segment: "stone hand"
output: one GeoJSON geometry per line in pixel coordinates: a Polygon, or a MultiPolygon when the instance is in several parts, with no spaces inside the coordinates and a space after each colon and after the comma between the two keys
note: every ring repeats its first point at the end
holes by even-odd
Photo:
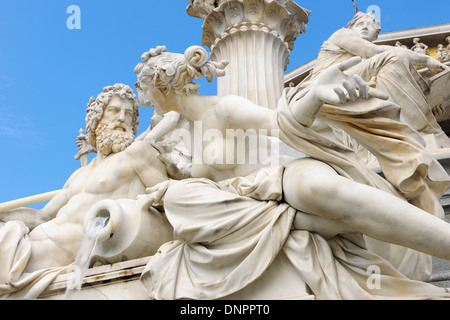
{"type": "Polygon", "coordinates": [[[432,71],[441,72],[441,71],[450,70],[450,67],[449,67],[435,59],[431,57],[427,57],[426,61],[425,66],[432,71]]]}
{"type": "Polygon", "coordinates": [[[359,75],[349,76],[344,72],[354,66],[361,63],[362,59],[359,57],[355,57],[341,63],[334,65],[323,72],[323,73],[312,88],[313,94],[322,102],[334,105],[344,104],[350,101],[355,101],[359,99],[366,100],[372,97],[384,100],[388,100],[388,96],[384,93],[374,88],[365,82],[359,75]]]}
{"type": "Polygon", "coordinates": [[[164,197],[169,187],[174,183],[176,183],[176,181],[172,180],[167,180],[154,186],[146,189],[146,194],[140,195],[137,197],[138,201],[142,201],[144,206],[153,207],[163,207],[164,203],[164,197]]]}
{"type": "Polygon", "coordinates": [[[189,178],[191,178],[191,176],[190,172],[181,169],[177,167],[177,166],[170,158],[167,154],[160,154],[159,156],[158,154],[158,159],[165,165],[167,172],[168,176],[176,180],[181,180],[189,178]]]}
{"type": "Polygon", "coordinates": [[[432,109],[433,115],[437,118],[443,115],[445,111],[445,110],[442,106],[441,104],[437,106],[432,109]]]}
{"type": "Polygon", "coordinates": [[[430,56],[417,53],[413,51],[407,49],[401,48],[395,48],[392,50],[398,51],[402,54],[404,54],[410,60],[413,65],[421,67],[425,67],[434,72],[439,72],[447,70],[450,70],[450,67],[449,67],[437,60],[430,56]]]}
{"type": "Polygon", "coordinates": [[[177,165],[170,157],[167,152],[167,149],[173,150],[175,143],[170,142],[161,144],[153,143],[153,142],[149,144],[151,144],[160,154],[157,156],[158,160],[162,162],[166,168],[167,174],[170,178],[177,180],[182,180],[187,178],[191,178],[190,173],[177,167],[177,165]],[[163,148],[166,147],[166,150],[163,148]]]}

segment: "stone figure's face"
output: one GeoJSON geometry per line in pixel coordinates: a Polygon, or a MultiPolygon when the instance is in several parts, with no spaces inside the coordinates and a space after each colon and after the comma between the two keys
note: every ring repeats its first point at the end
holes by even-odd
{"type": "Polygon", "coordinates": [[[124,99],[118,96],[113,96],[109,104],[105,108],[102,117],[102,121],[108,122],[108,127],[110,130],[126,132],[132,132],[132,124],[134,112],[133,107],[133,103],[128,99],[124,99]]]}
{"type": "Polygon", "coordinates": [[[368,18],[363,18],[358,21],[351,29],[358,34],[361,38],[371,42],[377,39],[378,35],[378,32],[376,24],[371,18],[367,17],[368,18]]]}
{"type": "Polygon", "coordinates": [[[113,96],[109,104],[105,108],[101,119],[96,129],[97,142],[96,140],[97,149],[102,155],[107,156],[112,153],[117,153],[123,151],[134,141],[133,126],[133,117],[134,113],[133,104],[131,100],[117,96],[113,96]]]}
{"type": "Polygon", "coordinates": [[[140,83],[139,86],[137,86],[138,99],[141,107],[145,108],[148,107],[152,107],[154,103],[153,104],[152,98],[148,91],[147,86],[142,83],[140,83]]]}
{"type": "Polygon", "coordinates": [[[165,99],[163,95],[159,90],[152,86],[148,86],[141,84],[137,90],[138,92],[139,100],[141,107],[145,107],[152,106],[157,114],[160,115],[164,114],[168,112],[168,110],[165,110],[166,103],[165,99]]]}

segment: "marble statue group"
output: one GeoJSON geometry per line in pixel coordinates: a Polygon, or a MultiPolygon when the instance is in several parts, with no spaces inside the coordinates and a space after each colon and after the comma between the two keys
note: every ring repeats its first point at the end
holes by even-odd
{"type": "MultiPolygon", "coordinates": [[[[414,66],[424,66],[438,73],[449,68],[433,58],[401,47],[373,45],[380,31],[379,23],[372,14],[358,13],[348,26],[336,32],[322,46],[313,73],[298,85],[281,89],[274,105],[263,106],[254,99],[234,93],[205,96],[199,93],[198,79],[233,78],[233,59],[216,60],[201,46],[188,47],[184,53],[172,53],[162,45],[143,54],[135,69],[137,97],[130,86],[123,84],[108,86],[87,104],[86,136],[80,136],[77,143],[81,153],[97,152],[95,158],[72,174],[60,192],[42,209],[19,208],[0,213],[0,298],[38,298],[55,277],[65,272],[74,261],[88,226],[99,212],[109,212],[110,228],[103,240],[105,244],[96,256],[97,262],[110,263],[147,256],[151,257],[140,279],[150,298],[158,300],[244,298],[249,287],[255,286],[270,293],[283,291],[292,296],[312,295],[317,299],[438,299],[450,297],[449,290],[427,283],[431,270],[431,256],[450,260],[450,225],[443,220],[444,212],[439,200],[450,186],[450,177],[427,148],[425,137],[432,137],[441,148],[450,147],[450,141],[437,122],[424,94],[425,83],[414,66]],[[277,161],[250,161],[251,147],[266,155],[275,139],[303,155],[297,158],[278,155],[277,161]],[[153,107],[155,112],[150,128],[138,137],[139,108],[153,107]],[[236,149],[236,139],[248,132],[256,132],[255,143],[236,149]],[[380,286],[368,286],[368,272],[373,265],[379,270],[380,286]],[[378,164],[384,175],[372,171],[368,158],[378,164]],[[142,215],[137,226],[131,221],[137,215],[142,215]]],[[[295,12],[300,9],[294,1],[201,1],[190,1],[188,13],[206,20],[231,6],[248,6],[250,21],[240,32],[261,32],[255,17],[260,6],[295,12]]],[[[302,23],[292,24],[302,30],[302,23]]]]}

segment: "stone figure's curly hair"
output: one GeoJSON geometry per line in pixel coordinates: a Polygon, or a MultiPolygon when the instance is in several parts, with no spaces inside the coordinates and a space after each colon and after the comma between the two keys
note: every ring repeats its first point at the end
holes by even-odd
{"type": "Polygon", "coordinates": [[[378,33],[379,34],[381,30],[381,23],[379,20],[378,21],[373,13],[373,12],[366,13],[362,12],[358,12],[351,21],[347,24],[347,28],[351,28],[360,20],[364,18],[369,18],[373,19],[373,23],[374,22],[377,29],[378,33]]]}
{"type": "Polygon", "coordinates": [[[105,108],[110,102],[113,96],[118,96],[123,99],[127,99],[133,102],[133,109],[134,113],[133,118],[133,134],[136,135],[139,127],[139,117],[138,102],[135,94],[129,86],[122,84],[116,84],[112,86],[108,86],[103,89],[103,92],[98,95],[97,98],[91,97],[87,106],[86,125],[86,133],[92,146],[96,149],[96,129],[99,122],[102,117],[105,108]]]}
{"type": "Polygon", "coordinates": [[[200,85],[192,81],[197,80],[204,76],[209,82],[213,81],[215,77],[220,77],[225,75],[224,69],[229,63],[225,61],[218,63],[209,60],[209,56],[206,50],[200,46],[193,46],[188,48],[184,54],[172,53],[166,52],[166,46],[160,46],[143,54],[141,58],[143,62],[138,64],[135,69],[138,80],[136,87],[141,90],[143,85],[152,86],[160,90],[163,94],[167,95],[173,90],[178,94],[184,93],[188,95],[193,93],[197,93],[200,85]]]}

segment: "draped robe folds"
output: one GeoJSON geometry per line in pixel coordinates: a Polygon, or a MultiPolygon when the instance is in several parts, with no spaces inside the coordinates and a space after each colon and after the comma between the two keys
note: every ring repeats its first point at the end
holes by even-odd
{"type": "MultiPolygon", "coordinates": [[[[189,179],[178,182],[167,190],[165,207],[167,216],[174,227],[175,240],[164,244],[155,256],[151,258],[140,279],[151,297],[158,300],[191,299],[218,299],[231,296],[260,279],[282,252],[295,271],[295,277],[290,276],[289,284],[293,286],[307,284],[305,295],[312,293],[318,299],[332,300],[371,299],[437,299],[450,297],[447,290],[427,283],[408,279],[383,258],[367,250],[364,239],[359,235],[342,235],[326,240],[318,234],[303,230],[291,230],[294,214],[301,214],[280,200],[284,167],[259,170],[255,175],[237,178],[217,183],[207,179],[189,179]],[[374,265],[381,272],[375,275],[380,286],[372,283],[369,272],[374,265]]],[[[268,296],[269,299],[285,298],[282,296],[268,296]]],[[[285,273],[277,273],[276,277],[285,277],[285,273]]],[[[279,279],[274,283],[286,282],[279,279]]]]}
{"type": "MultiPolygon", "coordinates": [[[[324,104],[319,114],[319,118],[332,126],[340,128],[355,139],[376,156],[386,179],[371,171],[354,150],[343,144],[335,138],[331,138],[318,132],[313,128],[302,127],[291,114],[288,104],[296,90],[286,89],[277,109],[278,123],[280,131],[280,139],[288,145],[305,154],[330,165],[341,175],[399,196],[416,203],[424,210],[443,219],[443,211],[438,199],[450,188],[450,177],[442,166],[425,148],[425,142],[418,132],[399,120],[401,110],[399,106],[391,102],[372,98],[366,101],[349,102],[342,106],[336,106],[324,104]]],[[[304,94],[309,90],[305,87],[304,94]]]]}
{"type": "MultiPolygon", "coordinates": [[[[358,74],[366,81],[376,85],[377,89],[389,94],[392,104],[385,103],[383,108],[379,101],[369,116],[374,121],[368,126],[363,121],[365,116],[364,107],[370,109],[369,105],[358,108],[351,118],[334,108],[327,105],[321,113],[326,120],[333,134],[338,137],[342,143],[354,150],[370,164],[380,164],[386,177],[410,203],[440,218],[444,215],[439,199],[447,187],[447,175],[424,149],[426,143],[421,137],[433,135],[438,146],[445,148],[450,147],[450,139],[438,124],[425,95],[429,90],[429,86],[420,75],[410,61],[399,50],[394,50],[384,52],[363,60],[363,62],[346,71],[348,75],[358,74]],[[378,113],[377,108],[383,111],[377,119],[373,112],[378,113]],[[402,180],[406,175],[411,178],[402,180]],[[374,161],[374,153],[378,162],[374,161]],[[410,129],[401,123],[409,125],[410,129]],[[393,144],[395,140],[400,143],[393,144]]],[[[407,249],[385,244],[368,238],[368,245],[372,251],[381,254],[403,270],[406,275],[416,279],[427,280],[432,271],[431,258],[424,255],[417,255],[417,264],[410,259],[405,260],[400,252],[407,249]],[[416,271],[412,272],[403,269],[409,265],[417,265],[416,271]]],[[[301,85],[305,87],[320,76],[323,71],[332,65],[351,59],[355,55],[333,43],[332,38],[324,42],[317,59],[313,70],[309,76],[301,85]]],[[[335,37],[345,37],[346,29],[335,32],[335,37]]]]}
{"type": "MultiPolygon", "coordinates": [[[[169,187],[165,199],[165,209],[167,217],[174,228],[175,240],[162,246],[156,255],[151,258],[141,278],[150,295],[156,299],[219,299],[237,292],[259,279],[275,260],[280,252],[284,253],[296,271],[299,283],[305,283],[317,299],[422,299],[450,297],[447,290],[419,281],[409,279],[384,258],[369,250],[362,235],[342,235],[326,240],[318,234],[303,230],[292,230],[292,224],[295,214],[303,214],[283,202],[282,182],[284,166],[263,169],[247,177],[239,177],[218,183],[205,179],[189,179],[181,181],[169,187]],[[372,265],[380,269],[380,288],[368,285],[368,271],[372,265]]],[[[398,143],[412,146],[406,150],[414,153],[403,155],[396,160],[403,161],[406,166],[392,178],[396,184],[390,183],[369,169],[353,151],[345,146],[301,125],[295,121],[289,110],[289,93],[287,88],[280,101],[277,112],[281,140],[290,146],[306,154],[329,164],[341,175],[362,183],[378,188],[402,198],[403,194],[418,196],[417,190],[432,190],[435,196],[447,189],[449,181],[446,175],[442,178],[439,164],[430,156],[423,154],[420,145],[416,145],[415,140],[401,139],[401,129],[409,128],[388,117],[397,114],[398,106],[391,103],[373,99],[369,102],[338,108],[325,105],[321,116],[340,121],[365,139],[377,133],[382,141],[390,144],[377,152],[385,156],[384,165],[388,167],[398,165],[387,152],[398,143]],[[399,129],[389,134],[386,123],[397,124],[399,129]]],[[[401,258],[417,261],[418,252],[408,249],[401,258]]],[[[371,146],[375,148],[381,141],[375,140],[371,146]]]]}
{"type": "Polygon", "coordinates": [[[58,275],[66,273],[70,271],[70,266],[49,268],[29,273],[24,273],[31,254],[31,241],[28,236],[29,230],[22,221],[12,221],[5,224],[0,230],[0,299],[35,299],[39,297],[56,278],[58,275]]]}
{"type": "MultiPolygon", "coordinates": [[[[450,147],[450,140],[438,123],[434,115],[425,95],[429,92],[430,88],[426,82],[417,71],[413,64],[404,56],[399,51],[387,51],[364,60],[362,63],[346,71],[348,75],[358,74],[367,82],[372,82],[376,84],[377,88],[389,94],[392,101],[401,107],[402,111],[400,117],[402,122],[406,123],[425,136],[431,134],[435,137],[437,144],[444,148],[450,147]]],[[[320,51],[313,70],[305,81],[312,81],[318,78],[323,71],[330,66],[347,60],[356,56],[334,44],[330,40],[324,42],[320,51]]],[[[345,37],[345,33],[341,34],[342,30],[336,32],[337,37],[345,37]]]]}
{"type": "MultiPolygon", "coordinates": [[[[290,97],[295,93],[295,89],[287,89],[278,107],[278,119],[280,131],[280,137],[286,144],[331,166],[341,175],[363,184],[369,185],[397,196],[406,200],[427,212],[441,218],[445,216],[439,199],[450,186],[450,178],[445,170],[439,163],[425,148],[425,142],[416,131],[400,121],[400,107],[392,102],[373,99],[348,103],[340,107],[325,104],[319,114],[319,118],[333,127],[341,129],[375,155],[382,169],[385,179],[368,168],[359,155],[352,149],[343,144],[334,137],[316,132],[313,128],[305,128],[299,125],[290,112],[288,105],[290,97]]],[[[387,259],[407,277],[427,282],[432,272],[432,261],[430,256],[399,246],[387,244],[366,236],[368,249],[387,259]]],[[[308,91],[308,87],[302,89],[305,95],[308,91]]]]}

